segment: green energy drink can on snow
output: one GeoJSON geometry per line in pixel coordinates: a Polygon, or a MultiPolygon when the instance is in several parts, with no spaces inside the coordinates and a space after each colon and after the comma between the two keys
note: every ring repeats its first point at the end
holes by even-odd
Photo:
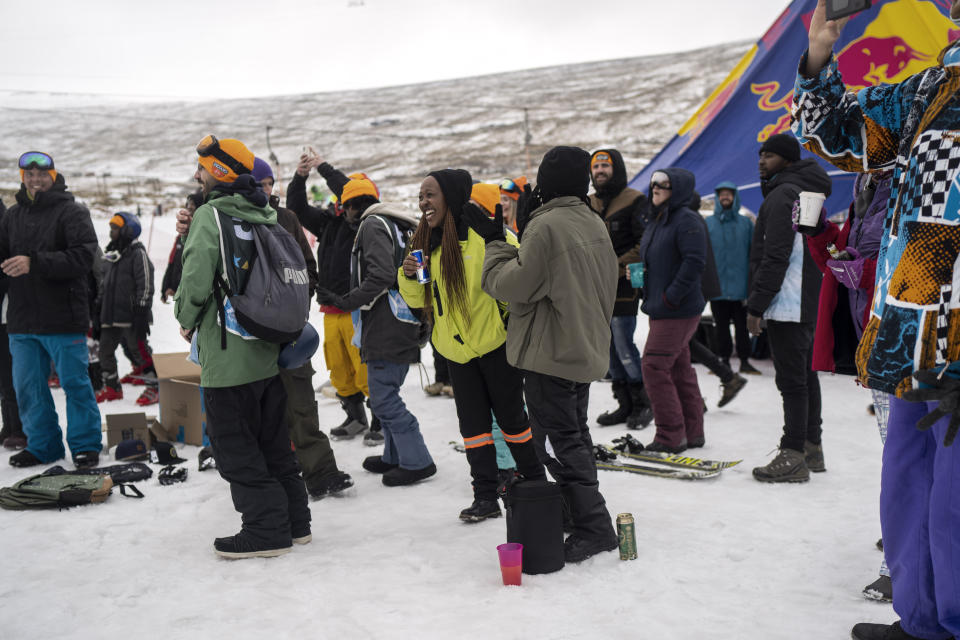
{"type": "Polygon", "coordinates": [[[418,283],[423,284],[427,284],[431,282],[430,272],[428,267],[424,263],[424,254],[422,250],[412,250],[411,253],[412,257],[416,260],[418,265],[416,273],[418,283]]]}
{"type": "Polygon", "coordinates": [[[638,558],[637,550],[634,519],[631,513],[623,513],[618,514],[616,522],[619,541],[620,560],[634,560],[638,558]]]}

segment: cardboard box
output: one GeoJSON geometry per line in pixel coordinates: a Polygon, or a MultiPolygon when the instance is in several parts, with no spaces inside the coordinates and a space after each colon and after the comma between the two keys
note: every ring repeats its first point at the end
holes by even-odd
{"type": "Polygon", "coordinates": [[[188,352],[153,354],[153,363],[158,376],[159,406],[159,421],[170,440],[204,447],[209,444],[205,428],[206,417],[202,399],[202,391],[200,385],[200,367],[187,360],[188,352]]]}
{"type": "Polygon", "coordinates": [[[130,439],[141,439],[148,448],[152,445],[151,434],[146,414],[141,412],[126,414],[107,414],[104,429],[107,434],[107,449],[111,448],[123,440],[130,439]]]}

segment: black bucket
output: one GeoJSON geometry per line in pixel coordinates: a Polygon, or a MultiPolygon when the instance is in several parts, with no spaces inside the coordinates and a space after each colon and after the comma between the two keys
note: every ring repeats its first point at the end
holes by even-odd
{"type": "Polygon", "coordinates": [[[530,480],[514,483],[509,489],[505,499],[506,507],[507,541],[523,544],[522,572],[528,574],[539,574],[557,571],[564,567],[563,525],[562,496],[558,485],[544,480],[530,480]]]}

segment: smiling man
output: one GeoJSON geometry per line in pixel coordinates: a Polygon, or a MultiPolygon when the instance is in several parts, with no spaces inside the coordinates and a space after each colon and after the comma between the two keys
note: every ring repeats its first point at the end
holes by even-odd
{"type": "MultiPolygon", "coordinates": [[[[951,43],[940,55],[938,64],[897,84],[882,84],[851,93],[845,88],[833,49],[847,20],[826,21],[824,0],[820,0],[811,18],[808,50],[800,60],[796,83],[794,131],[805,147],[843,170],[859,172],[893,169],[893,182],[877,266],[877,285],[870,316],[856,357],[860,381],[873,389],[893,394],[883,455],[880,508],[885,557],[891,572],[894,609],[901,619],[890,625],[863,623],[853,626],[854,639],[921,639],[938,640],[960,635],[960,473],[960,449],[953,443],[960,421],[960,306],[955,288],[960,271],[960,42],[951,43]]],[[[960,0],[951,4],[951,19],[960,26],[960,0]]]]}
{"type": "Polygon", "coordinates": [[[88,280],[97,247],[97,240],[88,210],[75,201],[49,155],[41,152],[27,152],[20,156],[19,163],[22,185],[16,197],[17,203],[6,212],[0,223],[0,268],[9,280],[7,323],[13,366],[14,385],[27,444],[27,448],[9,459],[12,466],[25,467],[52,462],[64,456],[63,440],[57,413],[47,382],[50,362],[53,361],[67,399],[67,441],[77,468],[97,466],[101,447],[100,416],[89,376],[86,337],[90,322],[88,280]]]}

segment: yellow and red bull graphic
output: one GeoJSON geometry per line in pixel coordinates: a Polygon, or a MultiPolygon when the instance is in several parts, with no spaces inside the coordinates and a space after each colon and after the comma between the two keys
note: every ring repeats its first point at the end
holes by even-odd
{"type": "MultiPolygon", "coordinates": [[[[799,61],[807,46],[807,32],[817,0],[794,0],[751,48],[651,163],[631,181],[631,187],[646,190],[653,170],[679,165],[697,175],[697,190],[709,194],[718,182],[730,180],[740,185],[743,205],[756,210],[762,197],[758,188],[756,149],[773,134],[785,132],[790,128],[794,86],[799,61]]],[[[872,8],[853,16],[847,24],[836,49],[838,65],[846,85],[853,91],[883,83],[895,83],[936,64],[939,52],[960,34],[948,17],[951,0],[874,0],[872,8]]],[[[842,192],[831,211],[839,210],[840,199],[849,200],[849,190],[839,189],[835,178],[834,193],[842,192]]]]}

